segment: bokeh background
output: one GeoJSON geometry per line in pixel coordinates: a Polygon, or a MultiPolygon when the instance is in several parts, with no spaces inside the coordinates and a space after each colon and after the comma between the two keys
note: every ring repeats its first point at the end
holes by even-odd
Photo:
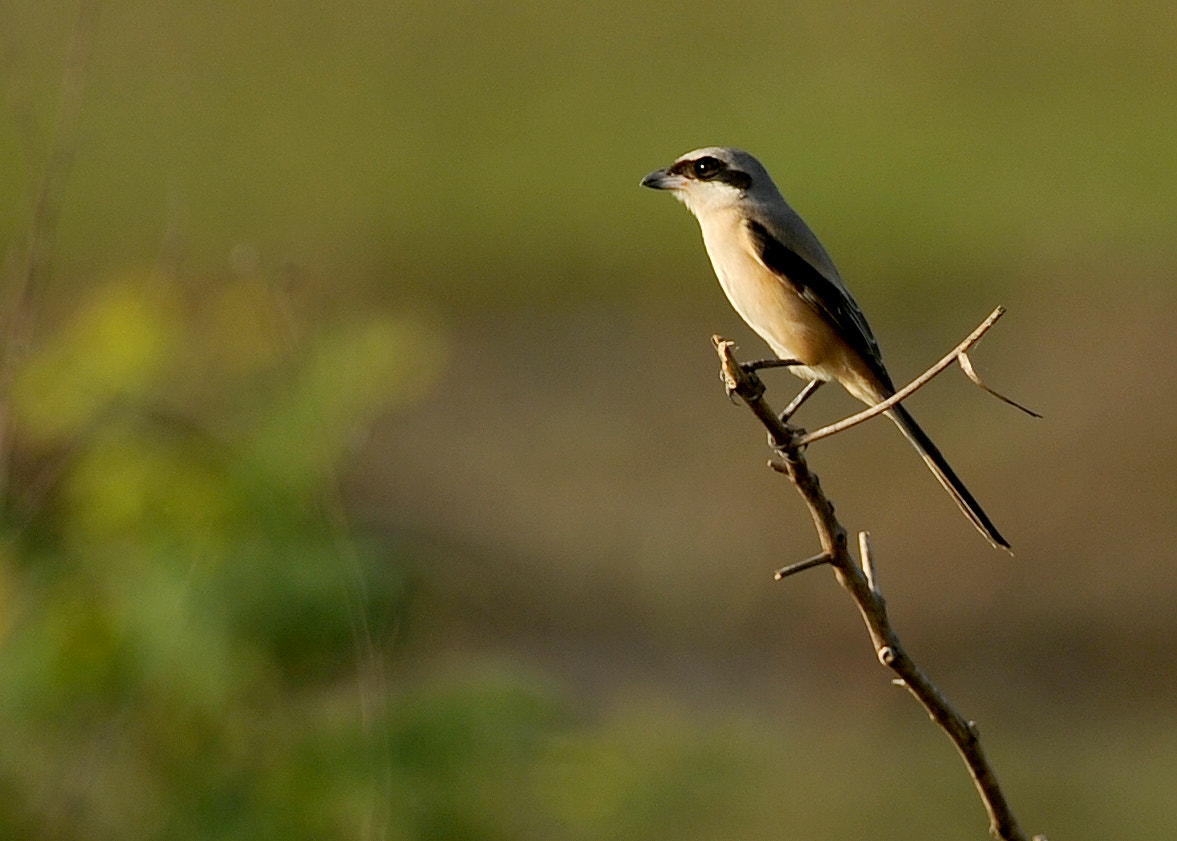
{"type": "MultiPolygon", "coordinates": [[[[749,359],[764,350],[721,298],[690,217],[668,197],[637,188],[643,174],[702,144],[740,145],[758,154],[827,246],[868,314],[897,380],[919,373],[1000,303],[1010,311],[972,355],[988,382],[1046,415],[1032,421],[949,373],[910,403],[1015,547],[1013,559],[988,549],[885,421],[815,445],[809,456],[849,529],[870,529],[893,619],[909,649],[981,733],[1024,828],[1056,839],[1171,838],[1177,826],[1177,450],[1172,442],[1177,335],[1177,17],[1165,2],[763,2],[283,2],[7,1],[0,8],[5,113],[0,123],[0,241],[3,245],[2,546],[0,550],[0,837],[18,839],[704,839],[985,838],[985,818],[953,749],[875,661],[853,606],[823,569],[776,585],[771,570],[816,551],[797,495],[768,469],[763,430],[721,394],[710,334],[732,337],[749,359]]],[[[817,426],[854,408],[831,388],[797,419],[817,426]]],[[[766,375],[778,406],[796,387],[780,373],[766,375]]]]}

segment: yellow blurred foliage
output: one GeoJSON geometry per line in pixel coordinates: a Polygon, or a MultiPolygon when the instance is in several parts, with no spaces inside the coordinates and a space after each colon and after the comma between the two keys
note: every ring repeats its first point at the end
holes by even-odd
{"type": "Polygon", "coordinates": [[[16,377],[13,387],[14,412],[24,431],[33,441],[45,442],[69,436],[91,424],[110,403],[121,396],[139,394],[151,386],[164,369],[182,335],[183,325],[173,304],[163,295],[159,276],[149,272],[130,272],[87,290],[84,298],[41,348],[36,349],[16,377]]]}
{"type": "Polygon", "coordinates": [[[122,556],[129,551],[151,550],[149,536],[162,534],[194,551],[230,537],[233,516],[239,512],[241,504],[230,477],[220,473],[192,441],[119,423],[104,429],[83,448],[66,478],[63,495],[74,515],[63,522],[62,527],[73,546],[88,549],[91,555],[98,546],[114,544],[122,556]]]}

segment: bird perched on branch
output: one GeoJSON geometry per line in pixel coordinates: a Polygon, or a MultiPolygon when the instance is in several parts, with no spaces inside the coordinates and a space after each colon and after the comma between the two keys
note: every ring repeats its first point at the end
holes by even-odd
{"type": "MultiPolygon", "coordinates": [[[[784,199],[762,164],[748,152],[726,147],[707,147],[683,154],[671,166],[651,173],[641,180],[642,186],[669,191],[691,211],[701,226],[705,247],[721,286],[738,314],[765,340],[779,359],[749,363],[751,369],[784,365],[808,383],[784,411],[787,419],[823,382],[836,381],[866,405],[875,405],[896,393],[875,338],[863,314],[818,238],[784,199]]],[[[971,522],[992,545],[1008,549],[1009,545],[934,444],[901,403],[886,412],[971,522]]]]}

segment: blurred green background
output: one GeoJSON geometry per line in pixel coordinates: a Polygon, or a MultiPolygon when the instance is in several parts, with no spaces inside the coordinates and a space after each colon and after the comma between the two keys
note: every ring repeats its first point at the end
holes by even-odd
{"type": "MultiPolygon", "coordinates": [[[[868,313],[897,380],[919,373],[1000,303],[1011,311],[972,355],[988,382],[1046,415],[1032,422],[950,373],[910,404],[1016,548],[1013,560],[987,548],[886,422],[816,444],[809,456],[849,529],[871,529],[884,590],[903,641],[964,714],[979,721],[991,757],[1024,828],[1058,839],[1171,838],[1177,823],[1177,460],[1171,363],[1177,352],[1177,15],[1163,2],[736,2],[727,4],[430,2],[41,3],[7,0],[0,7],[5,106],[0,136],[4,354],[0,424],[0,837],[18,839],[702,839],[985,838],[985,818],[953,749],[876,663],[854,609],[826,571],[774,585],[771,570],[816,551],[811,528],[795,492],[767,469],[763,430],[722,396],[709,335],[736,338],[749,359],[764,350],[724,302],[687,213],[636,182],[688,149],[719,142],[753,150],[824,242],[868,313]]],[[[816,426],[854,407],[831,389],[798,420],[816,426]]],[[[768,380],[778,406],[796,389],[783,373],[768,380]]]]}

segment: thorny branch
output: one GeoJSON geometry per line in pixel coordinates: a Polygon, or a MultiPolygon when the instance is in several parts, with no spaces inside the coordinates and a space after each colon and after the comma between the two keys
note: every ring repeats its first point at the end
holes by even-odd
{"type": "MultiPolygon", "coordinates": [[[[856,603],[880,662],[891,669],[953,742],[964,761],[988,815],[990,833],[1001,841],[1028,841],[1010,807],[981,746],[976,724],[960,715],[905,651],[889,620],[884,599],[878,585],[867,533],[859,533],[860,562],[855,560],[848,547],[847,532],[838,519],[815,474],[810,470],[803,452],[808,443],[862,422],[911,394],[957,360],[975,383],[988,390],[971,369],[965,353],[1005,311],[999,307],[960,345],[938,363],[883,404],[807,435],[801,429],[783,423],[764,398],[765,387],[756,374],[743,369],[732,354],[733,344],[716,336],[712,339],[721,360],[721,375],[730,393],[739,396],[767,428],[781,460],[770,465],[790,479],[804,500],[814,523],[822,550],[820,554],[776,572],[777,580],[825,562],[832,566],[838,581],[856,603]]],[[[1040,835],[1033,841],[1046,841],[1040,835]]]]}

